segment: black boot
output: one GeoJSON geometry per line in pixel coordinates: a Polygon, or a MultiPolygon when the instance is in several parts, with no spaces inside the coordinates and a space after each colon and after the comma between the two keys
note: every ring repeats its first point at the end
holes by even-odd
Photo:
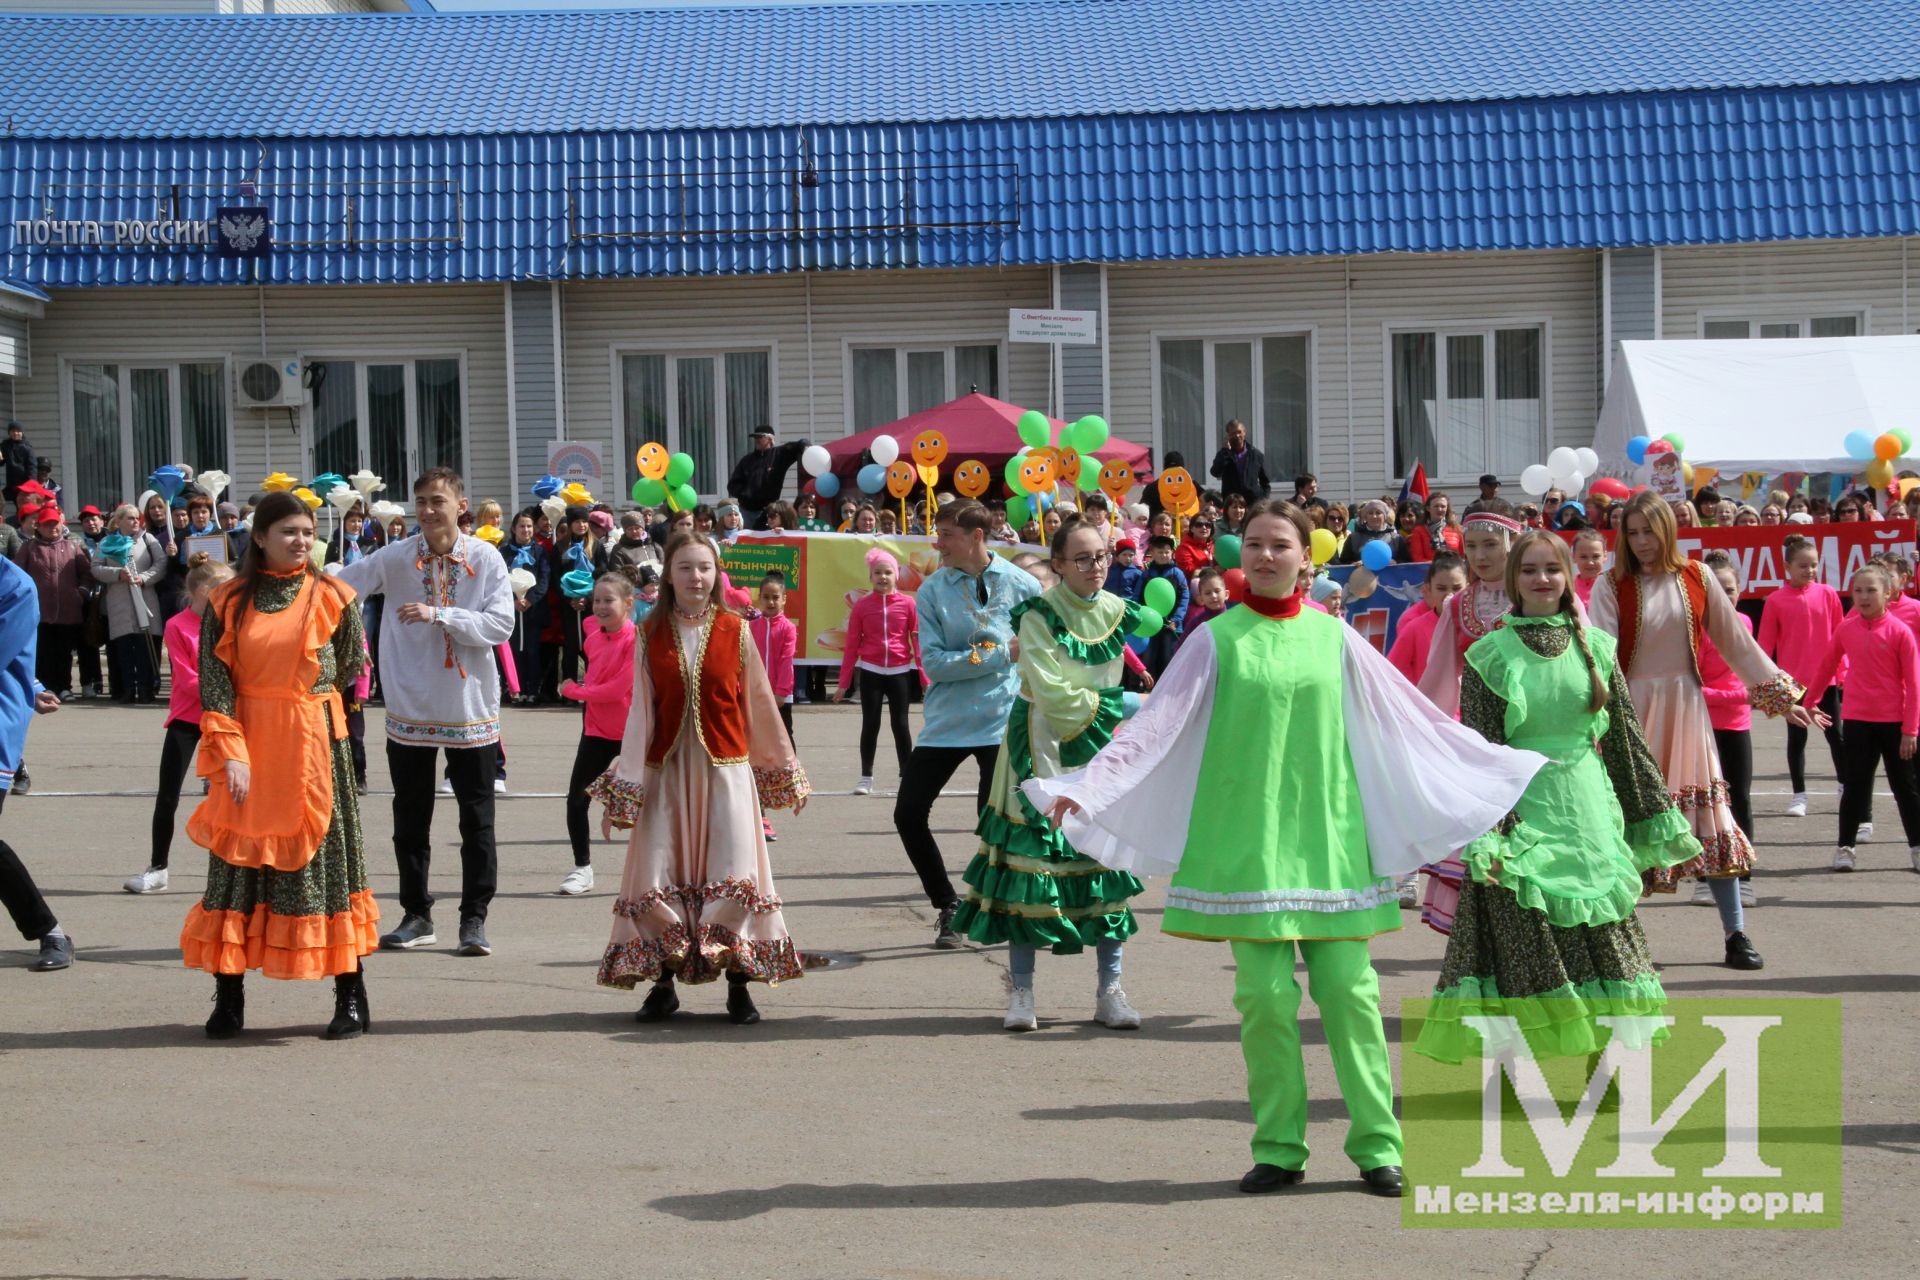
{"type": "Polygon", "coordinates": [[[229,1039],[238,1035],[244,1028],[244,975],[216,975],[215,1009],[205,1026],[207,1037],[214,1039],[229,1039]]]}
{"type": "Polygon", "coordinates": [[[340,1040],[358,1037],[370,1028],[370,1018],[367,1005],[363,971],[357,968],[354,973],[335,975],[335,1013],[322,1038],[330,1040],[340,1040]]]}
{"type": "Polygon", "coordinates": [[[749,993],[747,976],[730,970],[727,975],[728,991],[726,1006],[729,1020],[736,1025],[754,1025],[762,1019],[749,993]]]}
{"type": "Polygon", "coordinates": [[[672,976],[668,974],[657,980],[640,1008],[634,1016],[636,1022],[647,1023],[664,1021],[679,1009],[680,1005],[672,976]]]}

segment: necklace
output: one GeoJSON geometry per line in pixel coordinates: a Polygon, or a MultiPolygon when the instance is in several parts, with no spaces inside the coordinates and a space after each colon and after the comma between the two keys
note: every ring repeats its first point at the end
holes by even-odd
{"type": "Polygon", "coordinates": [[[698,611],[690,613],[676,604],[674,608],[675,613],[683,619],[689,622],[698,622],[703,620],[711,610],[711,606],[704,607],[698,611]]]}

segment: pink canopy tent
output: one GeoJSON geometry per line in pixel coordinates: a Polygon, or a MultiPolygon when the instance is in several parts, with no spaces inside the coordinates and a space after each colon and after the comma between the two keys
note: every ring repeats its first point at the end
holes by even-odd
{"type": "MultiPolygon", "coordinates": [[[[954,470],[963,461],[978,460],[985,464],[995,479],[989,495],[1003,494],[1002,472],[1008,460],[1024,448],[1016,424],[1025,409],[976,392],[884,425],[825,445],[832,458],[831,470],[842,480],[842,493],[858,493],[855,481],[865,453],[880,436],[893,436],[899,444],[901,458],[911,462],[913,440],[925,430],[940,430],[947,440],[947,456],[940,468],[942,484],[949,484],[954,470]]],[[[1148,448],[1113,436],[1093,455],[1102,463],[1119,458],[1130,464],[1139,483],[1152,481],[1151,457],[1148,448]]],[[[1049,418],[1056,442],[1064,422],[1049,418]]]]}

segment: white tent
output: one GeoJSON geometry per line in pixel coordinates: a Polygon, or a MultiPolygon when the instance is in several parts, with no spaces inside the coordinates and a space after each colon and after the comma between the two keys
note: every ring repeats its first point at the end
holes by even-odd
{"type": "Polygon", "coordinates": [[[1732,470],[1858,473],[1866,464],[1847,456],[1842,442],[1857,430],[1875,437],[1899,425],[1920,434],[1920,336],[1749,340],[1622,341],[1592,444],[1608,474],[1626,473],[1625,444],[1634,436],[1682,435],[1687,461],[1732,470]]]}

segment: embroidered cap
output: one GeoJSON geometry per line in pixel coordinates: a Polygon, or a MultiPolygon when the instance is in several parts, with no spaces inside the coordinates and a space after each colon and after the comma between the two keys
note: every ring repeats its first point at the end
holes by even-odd
{"type": "Polygon", "coordinates": [[[1524,526],[1512,518],[1495,513],[1482,511],[1467,515],[1462,522],[1463,527],[1470,527],[1476,524],[1490,525],[1511,534],[1518,534],[1524,531],[1524,526]]]}

